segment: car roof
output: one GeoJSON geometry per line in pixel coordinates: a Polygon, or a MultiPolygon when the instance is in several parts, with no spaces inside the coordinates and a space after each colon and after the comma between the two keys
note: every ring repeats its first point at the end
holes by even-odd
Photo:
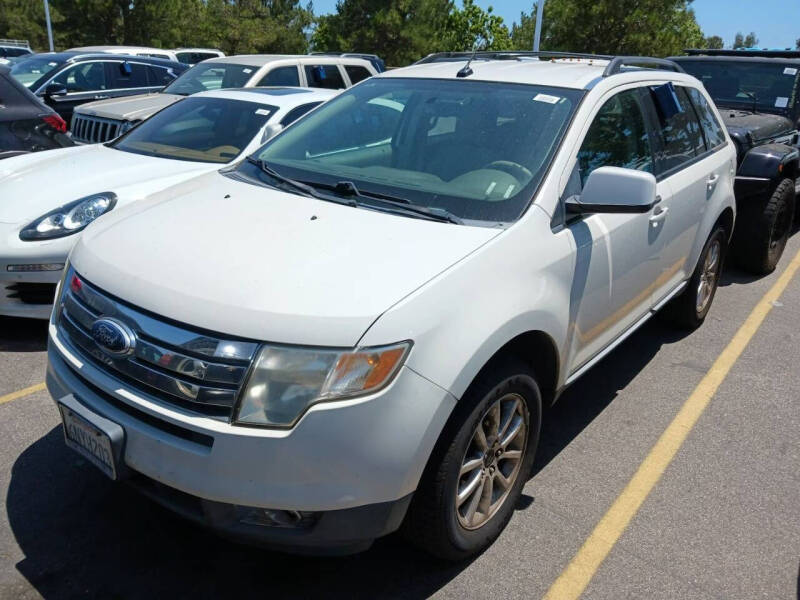
{"type": "Polygon", "coordinates": [[[128,51],[132,50],[141,51],[163,52],[167,53],[172,51],[153,47],[118,45],[97,45],[93,46],[76,47],[68,49],[68,51],[89,52],[106,52],[109,50],[113,50],[122,53],[123,50],[128,51]]]}
{"type": "Polygon", "coordinates": [[[800,58],[783,57],[752,56],[744,54],[740,55],[699,55],[670,57],[670,60],[681,63],[701,62],[756,63],[781,64],[787,64],[796,65],[800,64],[800,58]]]}
{"type": "MultiPolygon", "coordinates": [[[[472,73],[462,79],[526,84],[578,89],[588,89],[604,78],[604,73],[612,62],[610,57],[574,58],[541,58],[524,56],[515,58],[477,58],[471,61],[470,66],[472,73]]],[[[379,74],[378,77],[405,77],[439,79],[458,79],[457,73],[467,64],[468,57],[449,57],[395,69],[379,74]]],[[[668,79],[678,81],[695,81],[693,77],[678,72],[645,68],[626,68],[617,74],[634,75],[630,80],[668,79]]]]}
{"type": "Polygon", "coordinates": [[[285,60],[295,60],[302,64],[313,64],[317,63],[321,60],[328,60],[334,62],[341,62],[345,64],[358,64],[371,65],[367,60],[356,58],[333,56],[309,55],[265,55],[254,54],[250,55],[234,55],[203,60],[203,64],[222,62],[220,63],[238,64],[261,67],[270,63],[285,60]]]}
{"type": "Polygon", "coordinates": [[[94,59],[100,59],[107,60],[112,59],[127,61],[143,62],[150,64],[172,67],[180,66],[186,69],[188,65],[170,60],[146,56],[135,56],[127,54],[116,54],[97,52],[69,51],[41,53],[34,54],[29,58],[37,58],[48,59],[63,62],[71,61],[77,62],[94,59]]]}
{"type": "Polygon", "coordinates": [[[189,97],[210,97],[240,100],[254,102],[262,104],[289,108],[312,102],[324,102],[338,95],[342,90],[315,89],[288,87],[264,87],[260,88],[236,88],[208,91],[195,94],[189,97]]]}

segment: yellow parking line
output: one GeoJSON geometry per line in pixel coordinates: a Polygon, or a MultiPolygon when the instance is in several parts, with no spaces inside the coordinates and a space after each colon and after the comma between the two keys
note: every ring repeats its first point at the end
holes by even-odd
{"type": "Polygon", "coordinates": [[[759,328],[777,300],[786,288],[800,266],[800,251],[753,310],[658,440],[626,486],[602,518],[569,564],[550,588],[545,596],[545,600],[567,600],[579,598],[642,504],[656,485],[734,364],[759,328]]]}
{"type": "Polygon", "coordinates": [[[16,391],[0,397],[0,405],[1,405],[46,389],[45,383],[40,383],[35,385],[16,391]]]}

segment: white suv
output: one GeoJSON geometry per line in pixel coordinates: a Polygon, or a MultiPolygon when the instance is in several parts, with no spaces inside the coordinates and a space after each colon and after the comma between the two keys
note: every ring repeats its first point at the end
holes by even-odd
{"type": "Polygon", "coordinates": [[[734,148],[701,84],[670,62],[647,59],[478,54],[468,66],[466,58],[448,56],[379,75],[339,95],[289,128],[238,165],[199,177],[111,214],[87,228],[71,255],[51,321],[47,384],[63,415],[67,442],[113,478],[125,479],[182,514],[231,535],[295,550],[355,551],[401,526],[410,539],[439,556],[458,559],[489,546],[507,523],[532,467],[544,406],[663,306],[675,322],[690,329],[702,323],[712,302],[734,221],[734,148]]]}

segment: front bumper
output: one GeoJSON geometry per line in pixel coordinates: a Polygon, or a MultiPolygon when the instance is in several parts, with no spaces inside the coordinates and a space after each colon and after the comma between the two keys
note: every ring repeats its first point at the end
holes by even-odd
{"type": "Polygon", "coordinates": [[[355,551],[398,527],[436,441],[456,401],[450,394],[405,367],[392,384],[380,393],[360,399],[315,405],[290,431],[233,426],[224,421],[183,410],[127,389],[124,383],[77,357],[51,324],[48,354],[47,386],[54,400],[72,393],[86,408],[120,425],[125,430],[124,464],[133,474],[131,481],[150,496],[180,513],[232,537],[293,550],[303,549],[355,551]],[[236,520],[236,506],[320,513],[313,527],[301,531],[243,524],[236,520]]]}

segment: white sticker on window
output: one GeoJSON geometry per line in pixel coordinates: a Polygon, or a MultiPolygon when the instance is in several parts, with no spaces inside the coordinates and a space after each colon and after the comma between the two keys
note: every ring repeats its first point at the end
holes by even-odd
{"type": "Polygon", "coordinates": [[[533,99],[534,101],[545,102],[550,104],[554,104],[558,102],[561,98],[557,96],[550,95],[541,93],[538,93],[533,99]]]}
{"type": "Polygon", "coordinates": [[[243,73],[248,74],[252,72],[252,69],[245,68],[244,70],[243,68],[243,73]]]}
{"type": "Polygon", "coordinates": [[[797,74],[798,69],[796,68],[795,68],[788,67],[784,69],[783,74],[793,76],[797,74]]]}
{"type": "Polygon", "coordinates": [[[59,63],[54,62],[49,62],[48,65],[52,67],[58,66],[56,65],[59,63]]]}
{"type": "Polygon", "coordinates": [[[775,107],[780,108],[784,108],[788,106],[788,97],[776,97],[775,103],[775,107]]]}
{"type": "Polygon", "coordinates": [[[269,110],[260,108],[255,111],[255,114],[259,115],[268,116],[271,114],[269,110]]]}

